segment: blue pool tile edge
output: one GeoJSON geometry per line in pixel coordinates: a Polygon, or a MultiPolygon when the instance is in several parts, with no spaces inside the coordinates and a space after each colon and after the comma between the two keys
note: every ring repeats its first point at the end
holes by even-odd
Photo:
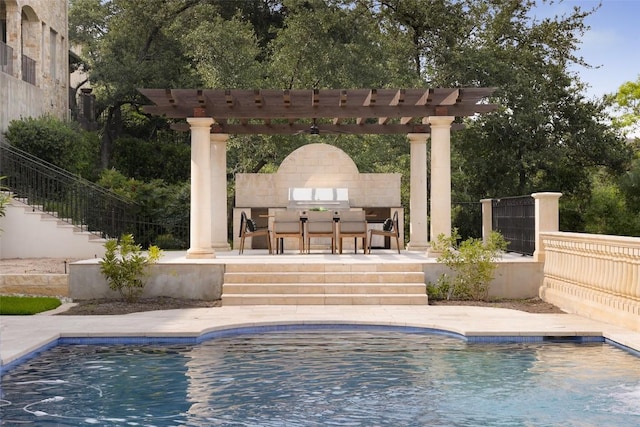
{"type": "Polygon", "coordinates": [[[0,377],[41,353],[59,345],[136,345],[175,344],[192,345],[219,338],[270,332],[289,331],[337,330],[348,331],[391,331],[405,333],[439,335],[463,340],[470,344],[531,343],[606,343],[626,351],[640,358],[640,351],[631,348],[601,336],[494,336],[467,336],[446,330],[431,328],[403,326],[360,324],[288,324],[284,325],[269,325],[245,327],[232,327],[205,333],[196,337],[156,336],[96,337],[62,337],[52,341],[33,351],[9,363],[0,366],[0,377]]]}

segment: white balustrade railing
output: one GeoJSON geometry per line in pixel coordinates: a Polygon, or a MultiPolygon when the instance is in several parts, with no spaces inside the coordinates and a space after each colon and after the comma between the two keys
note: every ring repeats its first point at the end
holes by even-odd
{"type": "Polygon", "coordinates": [[[544,279],[540,294],[546,300],[559,306],[567,311],[604,321],[640,330],[640,238],[576,233],[551,232],[541,234],[545,254],[544,279]]]}

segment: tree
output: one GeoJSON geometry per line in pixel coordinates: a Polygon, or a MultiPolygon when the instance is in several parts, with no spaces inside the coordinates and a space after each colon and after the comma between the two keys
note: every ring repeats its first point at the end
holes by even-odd
{"type": "MultiPolygon", "coordinates": [[[[539,20],[533,14],[534,0],[251,0],[235,2],[208,0],[184,0],[176,3],[163,0],[72,0],[71,36],[87,46],[86,56],[99,105],[106,118],[103,130],[102,167],[111,165],[114,142],[121,136],[152,139],[170,127],[167,121],[147,121],[144,127],[131,126],[142,102],[137,87],[177,88],[181,87],[300,88],[423,87],[496,86],[494,101],[503,107],[498,112],[467,120],[467,130],[453,135],[454,201],[471,202],[482,198],[552,190],[565,193],[562,202],[576,210],[570,229],[577,229],[590,196],[592,172],[602,166],[616,176],[626,169],[630,151],[618,133],[607,126],[606,104],[584,100],[584,84],[567,67],[573,63],[588,66],[576,53],[585,27],[584,19],[598,10],[576,8],[567,15],[539,20]]],[[[286,155],[309,140],[302,136],[233,136],[228,145],[228,174],[273,170],[286,155]]],[[[324,141],[345,147],[362,170],[401,170],[407,176],[408,170],[402,166],[408,149],[406,142],[390,137],[361,138],[344,136],[325,137],[324,141]]]]}
{"type": "Polygon", "coordinates": [[[628,81],[622,84],[615,95],[611,95],[607,98],[612,102],[617,114],[614,117],[614,125],[630,132],[636,132],[640,131],[640,74],[635,82],[628,81]]]}
{"type": "Polygon", "coordinates": [[[103,168],[108,167],[114,141],[123,133],[122,106],[129,105],[136,107],[145,103],[136,88],[143,87],[168,87],[197,84],[198,80],[194,78],[180,44],[167,33],[168,28],[181,14],[198,3],[194,0],[181,2],[122,0],[103,1],[97,0],[72,0],[69,21],[71,41],[83,43],[83,55],[89,66],[89,74],[96,96],[97,114],[104,117],[101,150],[101,164],[103,168]]]}
{"type": "MultiPolygon", "coordinates": [[[[454,180],[473,199],[527,194],[537,191],[559,191],[564,194],[563,203],[574,199],[585,202],[576,205],[582,213],[589,201],[591,176],[596,167],[604,166],[615,174],[622,172],[629,157],[629,151],[619,133],[609,127],[604,103],[584,99],[584,84],[568,70],[568,64],[575,63],[587,66],[581,58],[575,55],[581,35],[585,29],[584,18],[596,10],[584,11],[577,8],[569,15],[539,20],[530,18],[533,2],[473,2],[469,14],[477,23],[469,32],[462,47],[450,61],[438,65],[447,81],[441,81],[443,85],[475,85],[497,87],[494,101],[503,106],[499,111],[469,120],[467,129],[455,135],[453,140],[454,156],[459,162],[454,180]]],[[[564,224],[574,230],[580,225],[564,224]]]]}

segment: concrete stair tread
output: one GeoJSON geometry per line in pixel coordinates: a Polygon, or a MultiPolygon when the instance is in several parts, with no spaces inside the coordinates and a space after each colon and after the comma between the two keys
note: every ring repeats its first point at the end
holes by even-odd
{"type": "Polygon", "coordinates": [[[377,294],[310,294],[306,295],[296,294],[242,294],[227,296],[229,295],[222,294],[222,305],[428,305],[428,296],[425,294],[405,294],[399,295],[377,294]]]}
{"type": "Polygon", "coordinates": [[[226,266],[221,298],[223,305],[423,305],[428,304],[422,264],[408,263],[378,263],[364,257],[356,262],[312,262],[248,264],[231,264],[226,266]]]}
{"type": "Polygon", "coordinates": [[[263,264],[227,264],[225,274],[239,274],[246,273],[250,274],[279,273],[344,273],[350,272],[355,273],[367,272],[390,273],[423,273],[423,268],[421,264],[413,263],[397,263],[379,264],[367,262],[365,257],[365,261],[358,263],[283,263],[271,262],[263,264]]]}
{"type": "Polygon", "coordinates": [[[339,272],[275,272],[271,273],[241,273],[235,274],[225,273],[224,278],[225,283],[267,283],[271,284],[288,283],[324,283],[328,284],[333,283],[424,283],[424,274],[416,272],[339,272]]]}
{"type": "Polygon", "coordinates": [[[389,283],[383,282],[304,282],[262,283],[242,282],[240,283],[226,283],[223,285],[227,288],[248,287],[266,287],[295,287],[300,288],[323,287],[328,288],[351,287],[369,288],[378,287],[424,287],[425,283],[405,282],[393,282],[389,283]]]}

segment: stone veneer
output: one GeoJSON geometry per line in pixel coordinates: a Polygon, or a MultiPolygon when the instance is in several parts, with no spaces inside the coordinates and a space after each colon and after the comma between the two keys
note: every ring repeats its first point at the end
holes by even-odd
{"type": "Polygon", "coordinates": [[[68,275],[64,274],[0,274],[0,294],[19,294],[34,295],[57,296],[69,297],[68,275]]]}
{"type": "Polygon", "coordinates": [[[401,173],[360,173],[352,159],[339,148],[326,144],[315,143],[306,145],[294,151],[284,160],[275,174],[250,174],[242,173],[236,175],[236,207],[241,208],[257,207],[261,208],[278,207],[285,208],[288,204],[288,190],[295,187],[310,188],[348,188],[350,205],[354,207],[400,207],[400,187],[401,173]]]}
{"type": "Polygon", "coordinates": [[[68,18],[68,0],[3,0],[0,4],[0,20],[6,20],[6,45],[13,49],[12,64],[12,73],[0,72],[0,134],[6,130],[11,120],[27,117],[36,117],[48,114],[65,120],[69,115],[68,18]],[[35,86],[22,80],[22,53],[36,61],[35,86]],[[55,52],[51,51],[51,46],[55,46],[55,52]]]}

